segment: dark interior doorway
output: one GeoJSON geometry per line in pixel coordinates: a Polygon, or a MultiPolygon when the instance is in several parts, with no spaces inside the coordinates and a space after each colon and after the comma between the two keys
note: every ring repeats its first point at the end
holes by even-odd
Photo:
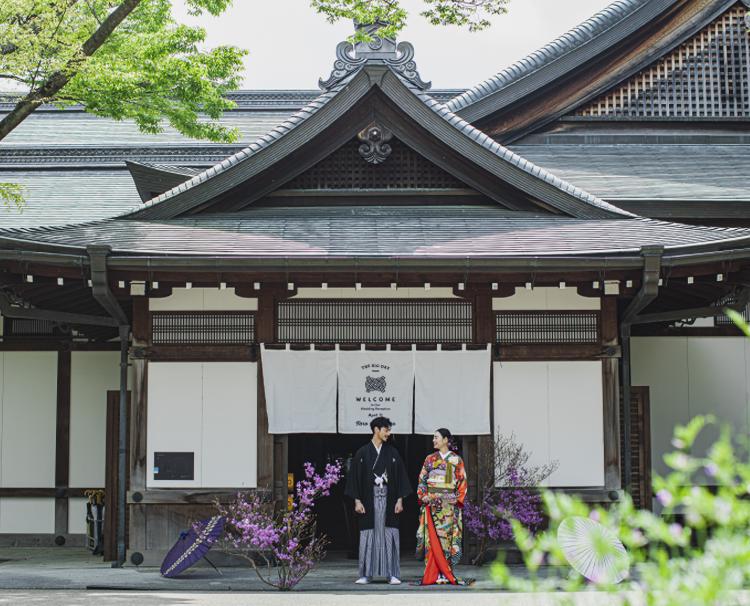
{"type": "MultiPolygon", "coordinates": [[[[294,474],[295,483],[304,474],[303,465],[308,461],[314,464],[319,471],[325,463],[341,458],[345,463],[354,453],[370,439],[370,435],[314,434],[295,434],[289,436],[289,472],[294,474]]],[[[337,484],[329,497],[322,498],[316,506],[319,530],[330,538],[329,551],[345,552],[349,557],[355,558],[358,550],[358,534],[352,501],[344,495],[345,478],[337,484]]],[[[425,457],[432,452],[432,437],[421,435],[395,435],[391,436],[391,442],[398,450],[404,460],[412,489],[416,492],[416,482],[425,457]]],[[[418,508],[416,498],[413,493],[404,503],[405,509],[400,521],[400,544],[403,552],[413,552],[416,546],[416,532],[418,524],[418,508]]]]}

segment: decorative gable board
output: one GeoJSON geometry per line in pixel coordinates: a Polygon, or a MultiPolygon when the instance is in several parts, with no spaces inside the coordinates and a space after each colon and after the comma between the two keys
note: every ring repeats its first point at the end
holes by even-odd
{"type": "Polygon", "coordinates": [[[576,111],[573,115],[589,117],[613,117],[678,118],[682,117],[737,118],[750,116],[750,32],[748,28],[748,10],[743,4],[738,3],[685,42],[644,69],[576,111]]]}
{"type": "Polygon", "coordinates": [[[283,189],[316,190],[394,189],[454,189],[467,188],[465,184],[419,154],[398,139],[393,138],[388,143],[391,149],[390,154],[379,163],[368,162],[362,156],[359,149],[364,144],[355,137],[332,154],[286,184],[283,189]]]}

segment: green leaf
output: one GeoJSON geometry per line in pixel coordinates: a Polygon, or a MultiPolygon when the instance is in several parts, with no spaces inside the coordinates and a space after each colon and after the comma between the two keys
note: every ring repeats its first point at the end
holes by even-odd
{"type": "Polygon", "coordinates": [[[19,212],[22,212],[26,204],[24,196],[24,188],[22,185],[13,183],[0,183],[0,204],[9,210],[15,209],[19,212]]]}

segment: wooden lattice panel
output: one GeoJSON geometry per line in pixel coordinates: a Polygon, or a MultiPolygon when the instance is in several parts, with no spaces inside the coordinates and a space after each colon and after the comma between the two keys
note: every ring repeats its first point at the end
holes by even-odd
{"type": "Polygon", "coordinates": [[[504,311],[496,313],[496,342],[507,345],[514,344],[566,344],[599,343],[599,312],[593,311],[504,311]]]}
{"type": "Polygon", "coordinates": [[[576,112],[580,116],[600,117],[611,116],[656,117],[750,117],[750,36],[746,17],[748,10],[739,3],[672,52],[576,112]]]}
{"type": "Polygon", "coordinates": [[[467,343],[472,341],[473,330],[472,307],[470,302],[456,299],[293,299],[278,303],[277,337],[279,342],[304,343],[467,343]]]}
{"type": "Polygon", "coordinates": [[[362,142],[356,139],[352,140],[334,153],[288,183],[283,189],[325,190],[360,189],[412,189],[421,188],[438,189],[465,188],[466,186],[446,172],[395,138],[389,141],[393,151],[386,160],[378,165],[365,161],[358,151],[362,142]]]}
{"type": "Polygon", "coordinates": [[[255,339],[255,315],[251,312],[218,311],[208,312],[176,311],[152,312],[152,339],[154,344],[199,344],[220,345],[253,343],[255,339]]]}

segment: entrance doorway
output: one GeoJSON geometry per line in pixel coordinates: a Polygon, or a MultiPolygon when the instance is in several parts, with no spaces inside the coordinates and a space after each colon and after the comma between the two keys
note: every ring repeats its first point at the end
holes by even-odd
{"type": "MultiPolygon", "coordinates": [[[[289,473],[293,473],[295,482],[304,476],[304,462],[312,462],[319,471],[325,463],[340,459],[345,462],[370,439],[368,435],[323,434],[294,434],[289,436],[289,473]]],[[[330,538],[329,550],[347,554],[350,558],[356,558],[358,551],[358,534],[352,500],[344,495],[346,477],[334,487],[330,496],[322,498],[316,505],[319,531],[330,538]]],[[[404,461],[412,488],[415,492],[417,479],[425,457],[432,452],[432,436],[420,435],[399,435],[393,434],[390,442],[400,453],[404,461]]],[[[419,510],[414,493],[404,501],[404,510],[400,520],[400,544],[403,552],[413,552],[416,546],[416,534],[419,510]]]]}

